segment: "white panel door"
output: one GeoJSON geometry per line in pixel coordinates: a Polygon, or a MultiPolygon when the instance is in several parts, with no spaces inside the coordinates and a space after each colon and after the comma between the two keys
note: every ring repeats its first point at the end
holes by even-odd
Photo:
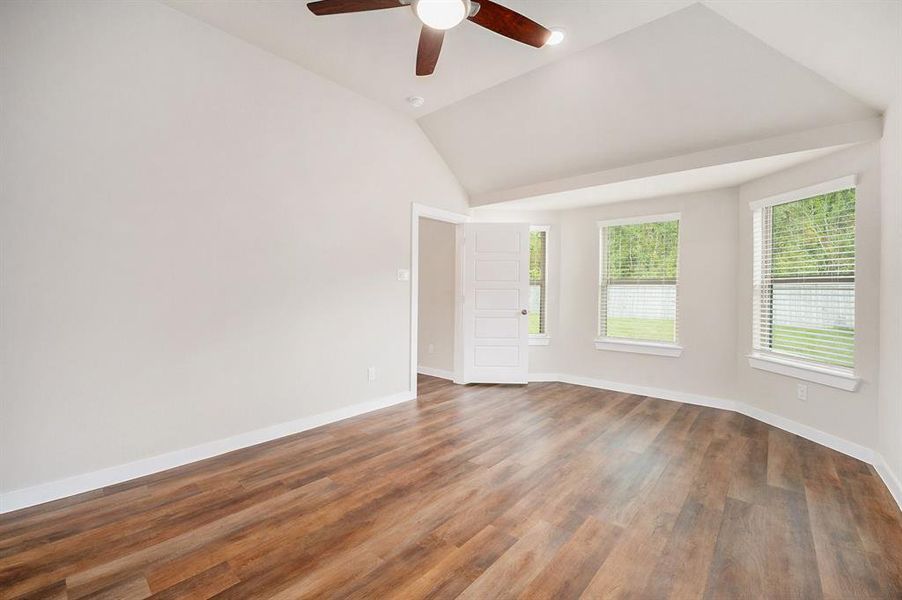
{"type": "Polygon", "coordinates": [[[529,224],[467,223],[464,227],[465,236],[463,245],[464,285],[462,320],[463,354],[463,379],[469,383],[527,383],[528,370],[529,224]]]}

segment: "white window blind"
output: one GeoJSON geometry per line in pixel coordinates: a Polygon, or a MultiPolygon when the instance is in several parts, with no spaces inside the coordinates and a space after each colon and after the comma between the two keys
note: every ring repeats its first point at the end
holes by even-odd
{"type": "Polygon", "coordinates": [[[529,268],[530,282],[529,313],[529,335],[547,335],[546,315],[547,293],[547,242],[548,226],[533,226],[530,232],[530,264],[529,268]]]}
{"type": "Polygon", "coordinates": [[[663,215],[655,217],[599,223],[600,268],[599,299],[599,337],[607,338],[676,343],[678,338],[677,299],[679,233],[679,215],[663,215]]]}
{"type": "Polygon", "coordinates": [[[753,346],[756,351],[775,354],[851,371],[854,365],[855,269],[855,187],[849,180],[838,180],[830,191],[810,195],[813,190],[822,191],[825,186],[800,191],[794,200],[787,200],[786,196],[754,206],[754,253],[753,346]]]}

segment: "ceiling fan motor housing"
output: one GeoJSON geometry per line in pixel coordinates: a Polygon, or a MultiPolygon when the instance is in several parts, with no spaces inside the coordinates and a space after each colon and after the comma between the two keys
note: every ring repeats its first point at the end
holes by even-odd
{"type": "Polygon", "coordinates": [[[479,8],[479,4],[470,0],[412,0],[411,6],[416,16],[427,26],[440,30],[447,30],[456,26],[464,20],[475,15],[479,8]]]}
{"type": "Polygon", "coordinates": [[[427,76],[433,73],[440,55],[445,32],[466,20],[502,36],[536,48],[541,48],[549,42],[552,32],[538,23],[492,0],[313,0],[307,4],[308,9],[316,16],[335,15],[405,7],[410,6],[416,16],[422,23],[417,51],[416,76],[427,76]]]}

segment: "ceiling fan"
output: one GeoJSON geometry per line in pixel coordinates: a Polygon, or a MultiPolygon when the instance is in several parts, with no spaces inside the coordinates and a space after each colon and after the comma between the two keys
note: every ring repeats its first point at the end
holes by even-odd
{"type": "Polygon", "coordinates": [[[412,6],[414,12],[423,24],[419,39],[416,67],[416,76],[430,75],[434,72],[441,49],[445,32],[467,19],[479,25],[509,38],[538,48],[544,46],[552,34],[550,30],[518,13],[490,0],[319,0],[306,4],[310,11],[319,16],[412,6]]]}

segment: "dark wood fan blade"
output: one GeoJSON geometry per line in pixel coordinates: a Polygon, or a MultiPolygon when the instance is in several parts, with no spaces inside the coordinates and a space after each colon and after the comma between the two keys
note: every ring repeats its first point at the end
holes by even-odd
{"type": "Polygon", "coordinates": [[[434,71],[440,54],[443,42],[444,34],[444,30],[436,30],[424,25],[421,30],[419,40],[416,64],[416,76],[423,76],[431,75],[434,71]]]}
{"type": "Polygon", "coordinates": [[[313,13],[318,16],[340,14],[383,9],[396,8],[409,5],[409,2],[405,2],[400,0],[320,0],[307,3],[308,9],[313,13]]]}
{"type": "Polygon", "coordinates": [[[518,13],[490,0],[473,0],[481,6],[475,15],[468,17],[470,21],[509,38],[536,47],[542,47],[551,34],[550,30],[518,13]]]}

